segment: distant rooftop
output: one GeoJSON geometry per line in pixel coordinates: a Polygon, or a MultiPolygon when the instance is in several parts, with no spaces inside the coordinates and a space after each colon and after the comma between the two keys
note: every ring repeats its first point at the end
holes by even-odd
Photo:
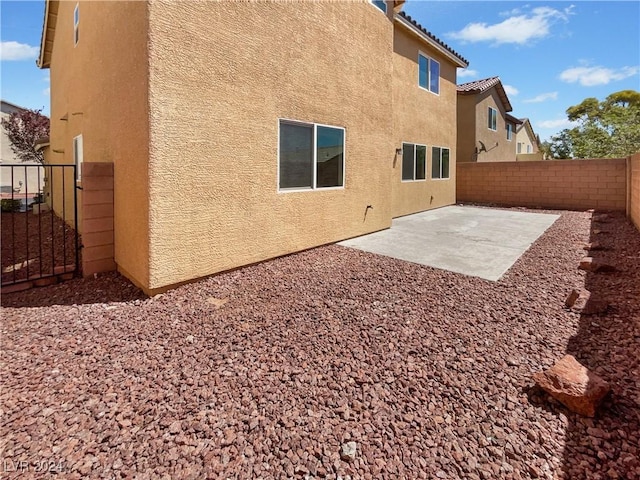
{"type": "Polygon", "coordinates": [[[494,87],[496,87],[498,93],[505,108],[506,113],[512,111],[513,109],[499,77],[498,76],[477,80],[458,85],[457,86],[457,92],[461,95],[468,95],[482,93],[494,87]]]}

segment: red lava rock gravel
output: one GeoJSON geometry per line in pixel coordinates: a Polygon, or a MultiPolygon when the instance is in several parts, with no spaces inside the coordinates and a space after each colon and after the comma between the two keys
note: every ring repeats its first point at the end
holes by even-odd
{"type": "Polygon", "coordinates": [[[2,297],[1,428],[3,478],[188,478],[341,479],[489,478],[640,479],[640,364],[640,233],[620,214],[607,214],[605,233],[591,233],[598,225],[589,212],[558,212],[562,215],[497,283],[336,246],[322,247],[214,277],[147,299],[116,273],[8,295],[2,297]],[[548,368],[567,353],[609,382],[613,390],[593,419],[575,415],[534,385],[532,373],[548,368]],[[604,313],[580,316],[563,305],[572,288],[585,288],[609,305],[604,313]],[[587,241],[597,241],[604,248],[592,254],[600,261],[615,265],[615,272],[593,273],[577,269],[587,241]]]}

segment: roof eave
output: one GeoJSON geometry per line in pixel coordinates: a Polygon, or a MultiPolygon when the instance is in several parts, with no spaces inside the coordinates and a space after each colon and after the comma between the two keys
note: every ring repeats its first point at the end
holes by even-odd
{"type": "Polygon", "coordinates": [[[58,0],[45,0],[45,7],[43,29],[41,37],[40,50],[38,58],[36,62],[37,66],[42,69],[49,68],[50,64],[51,54],[55,32],[56,21],[58,9],[58,0]]]}
{"type": "Polygon", "coordinates": [[[444,47],[417,28],[409,21],[405,18],[398,14],[395,14],[394,19],[397,23],[416,36],[443,55],[458,67],[465,68],[469,65],[467,61],[456,55],[444,47]]]}

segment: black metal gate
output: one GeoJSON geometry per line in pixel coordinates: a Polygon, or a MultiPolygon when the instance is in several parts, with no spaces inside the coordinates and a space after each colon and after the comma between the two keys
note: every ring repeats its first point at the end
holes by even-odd
{"type": "Polygon", "coordinates": [[[1,242],[1,282],[2,286],[27,282],[59,275],[73,276],[79,269],[79,246],[76,180],[77,176],[76,165],[59,164],[0,164],[1,242]]]}

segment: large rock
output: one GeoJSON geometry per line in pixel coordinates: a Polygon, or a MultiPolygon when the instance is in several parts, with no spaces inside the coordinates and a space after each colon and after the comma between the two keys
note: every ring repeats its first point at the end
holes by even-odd
{"type": "Polygon", "coordinates": [[[566,355],[548,370],[535,373],[533,377],[537,384],[572,411],[584,416],[593,417],[600,402],[610,392],[610,386],[606,381],[582,365],[571,355],[566,355]]]}
{"type": "Polygon", "coordinates": [[[591,315],[605,312],[608,308],[608,303],[602,300],[598,300],[594,299],[589,291],[583,288],[576,288],[570,293],[565,302],[565,306],[575,312],[586,315],[591,315]]]}

